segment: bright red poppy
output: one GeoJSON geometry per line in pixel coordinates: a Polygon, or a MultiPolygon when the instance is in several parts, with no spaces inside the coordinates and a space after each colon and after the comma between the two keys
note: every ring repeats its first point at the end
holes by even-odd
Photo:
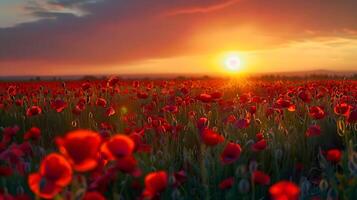
{"type": "Polygon", "coordinates": [[[149,198],[150,199],[154,197],[164,190],[167,187],[168,183],[168,176],[166,172],[164,171],[156,171],[158,172],[153,172],[146,175],[145,180],[145,185],[144,196],[149,198]]]}
{"type": "Polygon", "coordinates": [[[235,143],[230,142],[230,143],[227,144],[224,150],[221,154],[220,158],[222,163],[225,164],[231,164],[235,162],[240,156],[242,150],[240,145],[235,143]]]}
{"type": "Polygon", "coordinates": [[[350,113],[351,106],[346,103],[343,103],[335,105],[334,110],[335,114],[339,115],[348,116],[350,113]]]}
{"type": "Polygon", "coordinates": [[[261,151],[265,149],[266,149],[267,145],[267,141],[264,139],[262,139],[258,141],[252,145],[252,150],[255,151],[261,151]]]}
{"type": "Polygon", "coordinates": [[[53,198],[57,193],[61,191],[62,188],[66,186],[71,182],[72,178],[72,169],[69,162],[62,156],[56,153],[52,153],[45,157],[41,163],[39,172],[37,173],[30,174],[28,178],[28,183],[30,188],[34,193],[42,198],[49,199],[53,198]]]}
{"type": "Polygon", "coordinates": [[[64,138],[57,137],[56,140],[57,145],[61,153],[67,157],[69,161],[72,165],[75,170],[81,172],[88,171],[93,169],[97,166],[98,154],[100,148],[101,142],[101,138],[99,134],[95,132],[87,130],[78,130],[67,133],[64,138]]]}
{"type": "Polygon", "coordinates": [[[276,183],[269,188],[269,192],[271,196],[272,200],[298,200],[300,191],[299,187],[294,183],[289,181],[281,181],[277,183],[276,183]]]}
{"type": "Polygon", "coordinates": [[[205,128],[202,133],[202,139],[205,145],[206,144],[208,146],[214,146],[218,144],[223,142],[224,141],[224,137],[210,129],[206,128],[205,128]]]}
{"type": "Polygon", "coordinates": [[[338,149],[331,149],[327,151],[326,159],[331,162],[336,163],[337,163],[341,160],[342,154],[342,152],[338,149]]]}
{"type": "Polygon", "coordinates": [[[109,159],[116,159],[123,158],[123,157],[131,155],[133,153],[135,146],[135,144],[133,140],[129,137],[125,135],[119,134],[117,134],[111,138],[102,145],[101,150],[109,159]]]}
{"type": "Polygon", "coordinates": [[[31,139],[32,140],[39,140],[41,136],[41,131],[40,129],[36,127],[32,127],[31,129],[24,134],[24,139],[27,140],[31,139]]]}

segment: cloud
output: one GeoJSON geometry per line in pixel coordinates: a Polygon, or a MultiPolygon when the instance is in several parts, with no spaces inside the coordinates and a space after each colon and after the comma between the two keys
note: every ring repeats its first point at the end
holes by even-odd
{"type": "Polygon", "coordinates": [[[146,59],[165,58],[206,53],[215,49],[231,48],[235,47],[239,50],[254,50],[270,48],[296,41],[325,36],[348,38],[356,37],[357,1],[353,0],[338,1],[334,0],[311,0],[307,1],[293,0],[289,1],[285,0],[229,0],[225,1],[211,0],[194,0],[190,1],[172,0],[158,0],[154,1],[140,0],[123,1],[119,0],[103,0],[99,1],[81,0],[58,0],[44,1],[36,0],[32,7],[27,7],[41,19],[35,22],[25,23],[9,28],[0,28],[0,69],[11,65],[21,68],[31,67],[36,64],[53,68],[59,67],[69,70],[74,66],[85,66],[124,65],[146,59]],[[79,11],[84,11],[86,15],[77,15],[79,11]],[[171,16],[161,17],[165,14],[171,16]]]}
{"type": "Polygon", "coordinates": [[[173,10],[169,11],[163,15],[166,16],[173,16],[186,14],[190,14],[205,13],[212,12],[218,10],[223,9],[236,3],[241,0],[228,0],[224,1],[216,2],[210,5],[204,6],[198,6],[192,7],[180,8],[173,10]]]}

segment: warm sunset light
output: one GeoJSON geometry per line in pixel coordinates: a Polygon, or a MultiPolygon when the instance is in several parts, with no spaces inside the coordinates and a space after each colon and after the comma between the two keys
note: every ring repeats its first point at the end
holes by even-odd
{"type": "Polygon", "coordinates": [[[357,54],[357,0],[128,0],[0,0],[0,189],[0,199],[88,199],[106,200],[123,198],[128,199],[194,199],[259,200],[356,199],[357,193],[357,54]]]}
{"type": "Polygon", "coordinates": [[[232,72],[236,72],[240,70],[241,68],[241,58],[240,60],[239,56],[232,54],[233,55],[229,55],[226,59],[224,64],[225,64],[226,69],[227,69],[232,72]]]}

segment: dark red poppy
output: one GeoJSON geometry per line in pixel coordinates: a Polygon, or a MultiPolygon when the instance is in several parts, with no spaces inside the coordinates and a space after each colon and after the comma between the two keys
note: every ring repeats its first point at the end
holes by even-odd
{"type": "Polygon", "coordinates": [[[257,170],[252,173],[252,179],[254,183],[262,185],[269,185],[270,183],[270,176],[267,174],[261,171],[257,170]]]}
{"type": "Polygon", "coordinates": [[[26,112],[26,115],[29,116],[33,116],[38,115],[42,113],[42,109],[38,106],[32,106],[28,108],[26,112]]]}
{"type": "Polygon", "coordinates": [[[208,146],[214,146],[218,144],[223,142],[224,141],[224,137],[219,134],[208,128],[205,128],[202,133],[202,139],[205,145],[206,144],[208,146]]]}
{"type": "Polygon", "coordinates": [[[147,99],[149,95],[147,94],[149,93],[143,92],[138,92],[137,95],[138,98],[141,99],[147,99]]]}
{"type": "Polygon", "coordinates": [[[135,146],[135,144],[133,140],[129,137],[125,135],[117,134],[111,138],[106,142],[102,145],[101,150],[109,159],[117,159],[122,158],[128,156],[130,156],[134,150],[135,146]]]}
{"type": "Polygon", "coordinates": [[[107,101],[103,98],[99,98],[96,100],[96,104],[97,106],[106,107],[107,103],[107,101]]]}
{"type": "Polygon", "coordinates": [[[342,156],[342,152],[338,149],[331,149],[327,151],[326,159],[331,162],[333,163],[337,163],[341,160],[342,156]]]}
{"type": "Polygon", "coordinates": [[[313,136],[319,136],[321,133],[321,129],[319,125],[311,125],[306,132],[306,136],[308,137],[313,136]]]}
{"type": "Polygon", "coordinates": [[[264,137],[263,133],[258,133],[257,132],[256,137],[258,141],[264,139],[264,137]]]}
{"type": "Polygon", "coordinates": [[[115,76],[111,76],[108,80],[107,82],[107,86],[109,87],[113,87],[120,81],[119,77],[115,76]]]}
{"type": "Polygon", "coordinates": [[[55,111],[59,113],[61,112],[67,107],[67,103],[64,101],[60,99],[57,99],[51,102],[51,108],[55,110],[57,110],[55,111]]]}
{"type": "Polygon", "coordinates": [[[312,99],[311,94],[311,93],[305,90],[303,90],[299,92],[298,97],[303,101],[307,103],[310,103],[312,99]]]}
{"type": "Polygon", "coordinates": [[[277,183],[276,183],[269,188],[269,192],[271,196],[272,200],[298,200],[300,191],[299,187],[295,184],[289,181],[281,181],[277,183]]]}
{"type": "Polygon", "coordinates": [[[208,103],[212,101],[212,96],[208,94],[204,93],[201,94],[197,96],[197,100],[201,101],[205,103],[208,103]]]}
{"type": "Polygon", "coordinates": [[[178,187],[179,186],[183,184],[187,179],[187,175],[185,171],[184,170],[180,170],[180,171],[174,173],[174,186],[178,187]]]}
{"type": "Polygon", "coordinates": [[[356,123],[357,121],[357,109],[356,109],[351,112],[350,113],[347,119],[347,122],[353,124],[351,123],[356,123]]]}
{"type": "Polygon", "coordinates": [[[230,142],[230,143],[227,144],[225,148],[221,154],[220,158],[222,163],[225,164],[230,164],[235,162],[240,156],[242,150],[240,145],[235,143],[230,142]]]}
{"type": "Polygon", "coordinates": [[[137,168],[137,162],[134,156],[130,155],[131,156],[127,156],[117,159],[116,168],[125,173],[130,173],[134,172],[137,168]]]}
{"type": "Polygon", "coordinates": [[[28,183],[30,188],[34,193],[42,198],[49,199],[53,198],[57,193],[61,191],[62,188],[66,186],[71,182],[72,178],[72,169],[70,165],[63,156],[53,153],[45,157],[41,163],[39,172],[37,173],[30,174],[28,178],[28,183]]]}
{"type": "Polygon", "coordinates": [[[235,122],[235,127],[239,129],[243,129],[248,128],[250,124],[250,120],[246,118],[242,119],[240,119],[235,122]]]}
{"type": "Polygon", "coordinates": [[[227,178],[223,180],[219,183],[219,188],[222,190],[228,189],[232,187],[234,183],[234,177],[231,177],[227,178]]]}
{"type": "Polygon", "coordinates": [[[208,119],[206,117],[202,117],[198,119],[197,124],[197,128],[200,130],[202,130],[207,127],[208,123],[208,119]]]}
{"type": "Polygon", "coordinates": [[[32,140],[39,140],[41,136],[41,131],[40,129],[36,127],[32,127],[31,129],[24,134],[24,139],[27,140],[31,139],[32,140]]]}
{"type": "Polygon", "coordinates": [[[267,145],[267,141],[264,139],[262,139],[258,141],[252,145],[252,150],[255,151],[261,151],[265,149],[266,149],[267,145]]]}
{"type": "Polygon", "coordinates": [[[255,114],[257,109],[257,107],[255,106],[251,106],[249,107],[249,111],[251,114],[255,114]]]}
{"type": "Polygon", "coordinates": [[[9,176],[10,176],[14,173],[13,172],[12,168],[11,168],[7,166],[0,166],[0,176],[4,177],[9,176]]]}
{"type": "Polygon", "coordinates": [[[95,132],[87,130],[78,130],[67,133],[65,137],[63,138],[58,137],[56,140],[57,145],[61,153],[67,157],[69,161],[72,165],[75,170],[81,172],[88,171],[93,169],[97,166],[98,154],[100,148],[101,142],[101,138],[99,134],[95,132]]]}
{"type": "Polygon", "coordinates": [[[145,190],[144,188],[143,196],[148,198],[150,199],[157,195],[159,193],[163,191],[167,187],[168,183],[168,176],[166,172],[164,171],[156,171],[158,172],[153,172],[146,175],[145,180],[145,190]]]}
{"type": "Polygon", "coordinates": [[[321,119],[325,117],[325,113],[323,107],[319,106],[311,106],[309,109],[309,115],[314,119],[321,119]]]}
{"type": "Polygon", "coordinates": [[[106,199],[101,193],[94,191],[90,191],[92,192],[86,192],[82,200],[104,200],[106,199]]]}

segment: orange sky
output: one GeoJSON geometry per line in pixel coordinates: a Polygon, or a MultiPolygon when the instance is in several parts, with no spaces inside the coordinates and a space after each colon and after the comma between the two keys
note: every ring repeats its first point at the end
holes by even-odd
{"type": "Polygon", "coordinates": [[[36,0],[32,1],[18,0],[5,0],[0,2],[0,74],[4,76],[9,75],[58,75],[136,73],[144,74],[157,73],[181,73],[210,74],[225,73],[222,59],[228,54],[233,52],[241,57],[243,70],[247,73],[324,69],[333,70],[357,70],[357,64],[357,7],[357,0],[312,0],[308,1],[292,0],[195,0],[188,1],[174,0],[155,0],[151,1],[141,0],[120,1],[114,0],[36,0]]]}

